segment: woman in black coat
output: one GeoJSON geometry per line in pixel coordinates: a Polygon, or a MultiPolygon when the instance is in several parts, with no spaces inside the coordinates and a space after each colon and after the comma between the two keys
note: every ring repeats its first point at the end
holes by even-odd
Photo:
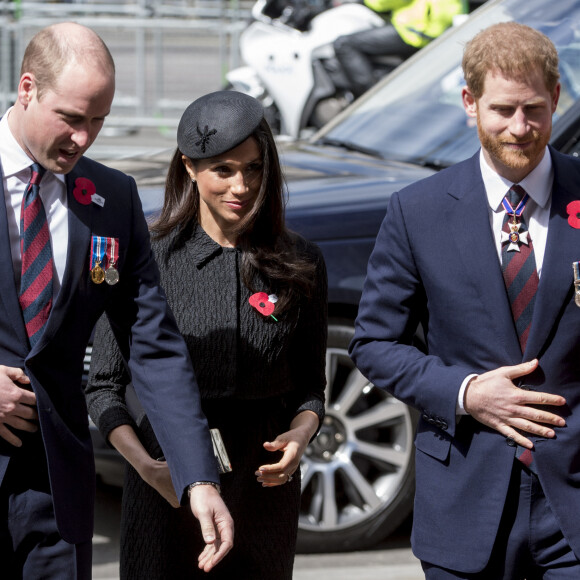
{"type": "Polygon", "coordinates": [[[213,555],[211,545],[197,558],[205,543],[190,512],[179,505],[161,449],[148,422],[139,410],[129,409],[125,394],[130,381],[107,320],[101,320],[96,331],[87,397],[91,417],[107,440],[129,461],[123,498],[121,549],[121,578],[128,580],[160,580],[202,577],[232,579],[291,579],[300,505],[300,458],[318,429],[324,413],[327,286],[325,265],[317,247],[285,229],[282,175],[274,141],[258,101],[240,93],[221,91],[201,97],[186,109],[178,128],[178,146],[168,171],[164,207],[152,229],[153,245],[167,297],[189,349],[200,390],[202,406],[210,427],[220,430],[233,470],[221,476],[221,492],[235,522],[235,548],[209,575],[202,570],[213,555]]]}

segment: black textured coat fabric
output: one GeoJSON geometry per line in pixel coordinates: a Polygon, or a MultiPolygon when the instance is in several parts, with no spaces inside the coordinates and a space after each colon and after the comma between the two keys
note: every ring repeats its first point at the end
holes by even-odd
{"type": "MultiPolygon", "coordinates": [[[[189,349],[202,397],[202,405],[210,426],[220,428],[234,471],[221,477],[222,495],[235,521],[235,548],[209,575],[197,569],[197,556],[204,547],[198,525],[188,507],[173,509],[128,466],[123,498],[121,542],[121,578],[125,580],[155,580],[201,578],[291,580],[300,497],[299,472],[290,483],[274,488],[262,488],[253,472],[261,465],[275,462],[280,456],[263,450],[263,443],[288,430],[292,418],[301,411],[312,410],[322,419],[324,407],[327,290],[326,271],[319,249],[298,237],[297,242],[318,266],[314,295],[291,306],[274,319],[260,313],[248,303],[251,292],[241,282],[239,272],[241,253],[238,249],[220,247],[197,225],[185,243],[177,244],[173,235],[154,242],[153,247],[169,302],[189,349]]],[[[108,324],[104,318],[97,325],[87,396],[90,416],[106,438],[115,426],[133,424],[151,457],[157,458],[163,455],[146,417],[127,408],[125,392],[129,379],[108,324]]],[[[256,281],[254,290],[273,293],[266,282],[256,281]]]]}

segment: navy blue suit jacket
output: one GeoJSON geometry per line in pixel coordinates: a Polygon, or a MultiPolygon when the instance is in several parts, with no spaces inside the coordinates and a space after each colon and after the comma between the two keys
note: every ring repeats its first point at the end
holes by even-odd
{"type": "MultiPolygon", "coordinates": [[[[50,480],[58,526],[63,538],[70,543],[86,542],[92,537],[95,478],[93,457],[86,406],[81,384],[84,353],[94,325],[103,311],[107,312],[121,349],[128,363],[138,395],[150,418],[168,461],[177,495],[192,481],[219,481],[205,418],[200,410],[198,390],[186,347],[178,331],[159,284],[157,268],[150,249],[149,235],[134,180],[126,175],[83,157],[71,173],[66,176],[69,232],[67,261],[60,291],[55,301],[42,339],[30,350],[19,303],[11,257],[5,203],[0,204],[0,364],[24,369],[36,394],[41,432],[47,454],[50,480]],[[119,238],[119,283],[113,286],[92,283],[89,274],[91,235],[119,238]],[[102,207],[94,203],[83,205],[74,198],[73,191],[78,176],[90,179],[105,202],[102,207]]],[[[14,448],[0,439],[0,481],[4,475],[14,448]]]]}
{"type": "Polygon", "coordinates": [[[536,390],[564,395],[568,406],[553,409],[568,422],[553,441],[534,438],[536,462],[541,482],[563,531],[576,555],[580,558],[580,308],[574,304],[572,262],[580,260],[580,230],[569,226],[566,204],[580,197],[580,161],[551,150],[555,173],[547,243],[527,348],[522,357],[491,229],[486,196],[477,155],[394,194],[370,259],[351,354],[360,371],[372,382],[420,411],[416,440],[416,491],[413,532],[413,552],[423,560],[461,572],[480,571],[488,561],[502,514],[514,459],[514,448],[507,445],[505,437],[466,416],[456,419],[456,404],[461,383],[467,375],[539,358],[539,368],[524,381],[536,390]],[[423,354],[409,344],[419,321],[424,325],[429,355],[423,354]]]}

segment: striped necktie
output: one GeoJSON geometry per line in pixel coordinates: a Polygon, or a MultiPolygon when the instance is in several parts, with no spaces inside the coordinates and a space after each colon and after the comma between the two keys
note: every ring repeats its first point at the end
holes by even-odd
{"type": "Polygon", "coordinates": [[[524,352],[531,324],[535,297],[539,281],[532,241],[529,236],[523,213],[528,196],[520,185],[514,185],[505,196],[512,211],[511,215],[506,211],[502,232],[502,270],[516,328],[522,352],[524,352]]]}
{"type": "Polygon", "coordinates": [[[52,306],[53,289],[52,285],[53,269],[53,258],[46,213],[39,194],[39,184],[45,172],[44,168],[35,162],[31,167],[32,175],[23,197],[21,212],[20,229],[22,266],[20,292],[19,298],[31,346],[35,345],[41,337],[52,306]]]}
{"type": "MultiPolygon", "coordinates": [[[[528,197],[522,186],[514,185],[505,196],[509,204],[504,204],[511,212],[506,211],[502,232],[502,268],[506,287],[522,352],[524,352],[530,329],[536,292],[539,281],[532,241],[526,226],[523,214],[528,197]]],[[[532,452],[528,449],[517,445],[515,453],[517,459],[527,466],[530,470],[535,472],[532,452]]]]}

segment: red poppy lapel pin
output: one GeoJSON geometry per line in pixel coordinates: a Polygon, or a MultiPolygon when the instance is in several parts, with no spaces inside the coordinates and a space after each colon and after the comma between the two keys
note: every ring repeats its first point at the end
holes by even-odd
{"type": "Polygon", "coordinates": [[[73,190],[73,195],[76,201],[84,205],[89,205],[90,203],[94,203],[102,207],[104,206],[105,199],[96,193],[96,185],[90,180],[83,177],[78,177],[75,181],[75,186],[73,190]]]}
{"type": "Polygon", "coordinates": [[[269,295],[264,292],[258,292],[249,297],[249,301],[250,305],[256,309],[260,313],[265,316],[270,316],[277,322],[277,318],[273,316],[275,305],[278,299],[274,293],[269,295]]]}
{"type": "Polygon", "coordinates": [[[75,180],[75,187],[73,190],[73,195],[78,202],[84,205],[89,205],[92,201],[92,195],[96,193],[96,188],[93,182],[88,179],[83,177],[80,177],[75,180]]]}
{"type": "Polygon", "coordinates": [[[576,229],[580,229],[580,200],[576,200],[571,202],[567,205],[568,221],[570,226],[576,229]]]}

